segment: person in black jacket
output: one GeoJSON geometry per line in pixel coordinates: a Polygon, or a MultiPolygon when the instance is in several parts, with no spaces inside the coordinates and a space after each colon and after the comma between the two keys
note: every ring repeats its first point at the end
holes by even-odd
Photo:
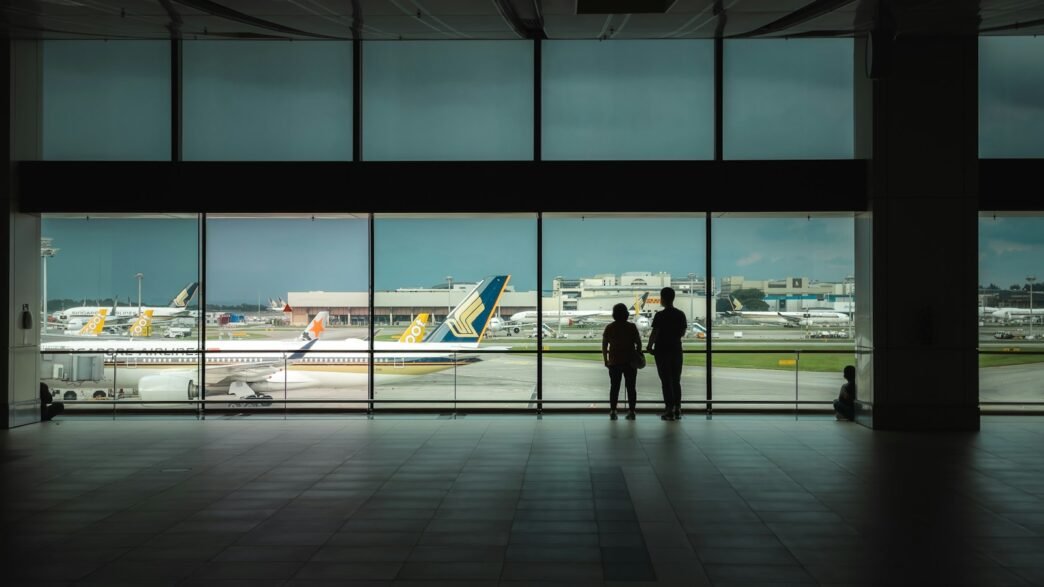
{"type": "Polygon", "coordinates": [[[680,382],[683,362],[682,338],[687,332],[688,323],[685,314],[674,306],[675,292],[671,287],[664,287],[660,293],[660,303],[663,309],[656,314],[652,323],[652,329],[646,349],[655,357],[657,371],[661,381],[662,392],[666,410],[660,417],[664,420],[680,420],[681,388],[680,382]]]}

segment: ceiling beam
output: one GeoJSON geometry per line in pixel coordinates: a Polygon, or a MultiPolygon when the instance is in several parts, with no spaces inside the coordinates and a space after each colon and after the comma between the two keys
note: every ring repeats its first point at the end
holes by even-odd
{"type": "Polygon", "coordinates": [[[831,12],[854,1],[855,0],[815,0],[789,14],[754,30],[744,33],[733,35],[729,38],[744,38],[757,37],[782,32],[815,19],[831,12]]]}
{"type": "Polygon", "coordinates": [[[336,37],[304,31],[252,16],[209,0],[172,0],[177,3],[217,17],[238,22],[260,28],[282,33],[286,35],[302,36],[320,39],[343,39],[340,37],[336,37]]]}

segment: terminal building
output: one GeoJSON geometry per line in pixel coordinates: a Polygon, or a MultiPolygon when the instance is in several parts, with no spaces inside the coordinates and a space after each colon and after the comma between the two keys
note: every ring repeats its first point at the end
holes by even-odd
{"type": "Polygon", "coordinates": [[[1044,334],[1042,329],[1044,278],[1044,0],[961,0],[521,0],[252,2],[227,0],[9,0],[0,4],[0,186],[5,204],[0,370],[5,383],[0,477],[5,580],[11,585],[321,585],[1044,585],[1044,334]],[[514,275],[500,310],[584,311],[611,307],[672,286],[678,307],[698,320],[740,290],[761,289],[772,314],[822,308],[854,313],[850,338],[810,340],[783,326],[742,327],[742,338],[707,328],[657,356],[604,357],[599,333],[472,342],[487,305],[480,299],[446,319],[468,284],[426,287],[449,275],[478,279],[492,271],[514,275]],[[162,306],[183,283],[199,281],[199,310],[260,306],[261,296],[287,292],[296,327],[220,339],[46,336],[47,299],[126,299],[162,306]],[[372,326],[402,324],[423,311],[442,319],[435,342],[372,326]],[[371,326],[364,336],[303,322],[325,310],[340,324],[371,326]],[[1012,326],[981,318],[989,304],[1001,305],[1012,326]],[[77,382],[57,399],[43,381],[77,382]]]}

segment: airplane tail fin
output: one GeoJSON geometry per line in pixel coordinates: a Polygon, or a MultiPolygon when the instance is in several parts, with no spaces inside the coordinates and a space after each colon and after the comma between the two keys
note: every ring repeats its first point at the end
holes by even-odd
{"type": "Polygon", "coordinates": [[[80,330],[78,334],[83,335],[96,336],[100,334],[104,327],[106,319],[109,313],[109,310],[105,308],[101,308],[80,330]]]}
{"type": "Polygon", "coordinates": [[[431,335],[425,342],[453,342],[478,344],[483,337],[495,312],[504,291],[510,279],[510,275],[499,275],[486,278],[479,282],[460,304],[451,311],[447,318],[431,335]]]}
{"type": "Polygon", "coordinates": [[[640,315],[643,310],[647,300],[649,293],[645,291],[641,296],[637,298],[633,307],[635,316],[640,315]]]}
{"type": "Polygon", "coordinates": [[[301,333],[298,340],[307,341],[317,340],[325,329],[328,321],[329,313],[328,311],[321,311],[315,316],[301,333]]]}
{"type": "Polygon", "coordinates": [[[182,308],[186,307],[193,297],[197,290],[199,283],[197,282],[192,282],[177,294],[170,302],[169,307],[177,307],[182,308]]]}
{"type": "Polygon", "coordinates": [[[739,300],[735,298],[730,296],[729,299],[734,311],[739,312],[743,310],[743,306],[739,300]]]}
{"type": "Polygon", "coordinates": [[[403,343],[413,343],[423,341],[429,315],[428,313],[420,313],[405,331],[401,335],[398,342],[403,343]]]}
{"type": "Polygon", "coordinates": [[[143,311],[141,315],[129,326],[127,332],[130,337],[135,337],[146,336],[148,335],[154,312],[151,308],[143,311]]]}

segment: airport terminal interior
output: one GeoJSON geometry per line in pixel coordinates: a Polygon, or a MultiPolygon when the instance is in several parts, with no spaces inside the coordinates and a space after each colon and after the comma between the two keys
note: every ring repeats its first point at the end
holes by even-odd
{"type": "Polygon", "coordinates": [[[227,0],[12,0],[0,8],[6,201],[2,330],[7,331],[0,495],[5,585],[1044,585],[1044,295],[1044,212],[1038,191],[1044,140],[1044,2],[892,0],[469,0],[252,2],[227,0]],[[607,354],[607,336],[633,331],[643,350],[607,354]],[[637,382],[611,393],[611,373],[637,382]],[[676,379],[682,396],[672,407],[665,389],[676,379]]]}

